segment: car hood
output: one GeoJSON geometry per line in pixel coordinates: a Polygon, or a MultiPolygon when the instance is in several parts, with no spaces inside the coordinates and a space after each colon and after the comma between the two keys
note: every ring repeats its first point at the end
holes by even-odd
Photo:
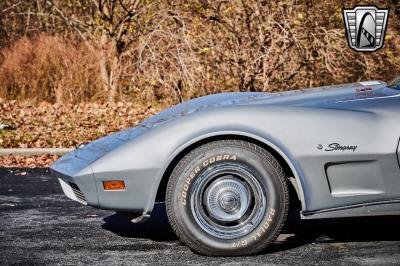
{"type": "Polygon", "coordinates": [[[188,116],[194,113],[236,105],[269,105],[292,106],[312,106],[319,105],[323,108],[323,105],[346,101],[350,101],[358,99],[364,99],[367,97],[377,97],[385,95],[386,83],[379,81],[368,81],[363,82],[313,88],[273,93],[261,92],[242,92],[222,93],[205,96],[184,102],[159,113],[149,118],[139,125],[140,127],[151,128],[162,124],[168,121],[188,116]]]}

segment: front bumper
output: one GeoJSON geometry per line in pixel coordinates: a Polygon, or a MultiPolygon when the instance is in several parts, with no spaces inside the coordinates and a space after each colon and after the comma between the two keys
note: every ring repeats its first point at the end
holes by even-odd
{"type": "Polygon", "coordinates": [[[69,198],[82,204],[87,205],[87,202],[86,197],[75,183],[67,182],[62,179],[63,178],[58,178],[60,184],[65,195],[69,198]]]}
{"type": "Polygon", "coordinates": [[[159,169],[134,167],[117,167],[115,166],[120,160],[129,156],[127,160],[130,160],[130,152],[126,155],[115,154],[114,152],[123,144],[139,136],[145,132],[145,129],[139,127],[116,133],[92,142],[65,155],[55,162],[50,168],[53,174],[58,177],[64,193],[67,197],[80,203],[99,208],[125,212],[130,212],[138,214],[146,214],[151,212],[154,204],[154,200],[153,195],[157,186],[155,177],[159,174],[159,169]],[[123,180],[126,186],[125,190],[115,191],[105,191],[103,188],[103,182],[108,180],[123,180]]]}
{"type": "MultiPolygon", "coordinates": [[[[72,172],[66,172],[61,169],[53,166],[52,165],[50,169],[53,174],[58,178],[59,182],[64,193],[67,197],[73,200],[85,205],[89,205],[95,207],[99,207],[99,204],[95,179],[92,171],[89,169],[89,173],[83,174],[72,174],[72,172]]],[[[79,162],[79,159],[75,158],[71,163],[82,164],[82,162],[79,162]]]]}
{"type": "Polygon", "coordinates": [[[158,175],[158,169],[151,169],[129,170],[114,172],[107,172],[91,173],[83,175],[69,176],[57,171],[55,167],[50,170],[57,176],[64,194],[69,198],[82,204],[102,209],[112,210],[122,212],[133,213],[139,215],[146,215],[151,213],[154,205],[154,200],[152,196],[156,187],[154,176],[158,175]],[[103,182],[109,180],[123,180],[125,183],[125,190],[112,190],[108,191],[103,189],[103,182]]]}
{"type": "Polygon", "coordinates": [[[89,143],[75,150],[64,155],[51,166],[50,169],[58,178],[65,195],[71,199],[94,207],[100,207],[97,189],[100,187],[97,183],[95,177],[94,172],[91,166],[94,162],[110,152],[116,149],[127,141],[135,138],[144,132],[143,128],[137,128],[132,128],[104,137],[89,143]]]}

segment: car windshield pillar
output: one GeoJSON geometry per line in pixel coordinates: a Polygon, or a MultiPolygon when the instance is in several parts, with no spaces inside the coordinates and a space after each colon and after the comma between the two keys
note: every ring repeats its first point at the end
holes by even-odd
{"type": "Polygon", "coordinates": [[[389,82],[388,87],[391,87],[389,88],[400,90],[400,76],[397,77],[391,81],[389,82]]]}

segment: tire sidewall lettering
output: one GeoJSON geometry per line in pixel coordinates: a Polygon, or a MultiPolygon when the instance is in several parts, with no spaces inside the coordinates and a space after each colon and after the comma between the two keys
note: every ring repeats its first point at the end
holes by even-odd
{"type": "MultiPolygon", "coordinates": [[[[202,254],[224,255],[229,254],[241,255],[254,253],[259,251],[274,240],[280,231],[283,223],[286,219],[288,194],[287,193],[287,184],[283,178],[280,164],[265,150],[247,142],[232,140],[224,140],[213,143],[205,144],[187,154],[176,167],[169,182],[167,192],[167,212],[173,228],[179,237],[194,250],[202,254]],[[257,226],[252,226],[251,230],[234,239],[214,237],[200,223],[191,203],[195,199],[193,193],[198,193],[197,189],[199,185],[204,186],[203,182],[209,173],[213,173],[222,167],[229,167],[229,165],[241,167],[252,173],[259,183],[262,189],[257,193],[263,193],[266,198],[265,205],[263,205],[263,212],[257,222],[257,226]]],[[[260,195],[253,195],[257,197],[263,197],[260,195]]]]}
{"type": "Polygon", "coordinates": [[[246,246],[253,241],[256,241],[262,237],[265,233],[267,233],[274,220],[274,218],[276,211],[274,208],[269,208],[267,216],[267,219],[263,222],[261,227],[255,230],[255,232],[249,235],[238,241],[232,243],[232,247],[235,248],[245,247],[246,246]]]}
{"type": "MultiPolygon", "coordinates": [[[[197,175],[202,170],[210,166],[215,163],[223,161],[238,161],[243,162],[237,155],[231,154],[224,154],[220,155],[215,155],[208,157],[200,163],[194,167],[192,167],[189,173],[184,180],[185,180],[184,185],[183,183],[181,194],[180,192],[181,199],[180,201],[183,207],[187,207],[187,198],[189,194],[190,186],[193,180],[197,175]]],[[[256,242],[266,234],[274,223],[275,221],[276,209],[271,206],[267,206],[266,214],[266,218],[264,218],[259,227],[256,228],[254,232],[237,240],[231,242],[231,248],[244,248],[253,242],[256,242]]]]}

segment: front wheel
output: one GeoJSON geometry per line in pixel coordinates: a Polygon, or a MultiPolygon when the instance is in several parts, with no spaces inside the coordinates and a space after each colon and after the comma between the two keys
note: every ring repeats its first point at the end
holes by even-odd
{"type": "Polygon", "coordinates": [[[272,155],[262,148],[252,143],[236,140],[221,140],[205,144],[193,150],[178,163],[172,174],[167,187],[166,204],[168,216],[173,229],[180,239],[196,252],[206,255],[233,256],[253,254],[263,249],[277,237],[286,219],[288,208],[288,192],[287,183],[282,168],[272,155]]]}

